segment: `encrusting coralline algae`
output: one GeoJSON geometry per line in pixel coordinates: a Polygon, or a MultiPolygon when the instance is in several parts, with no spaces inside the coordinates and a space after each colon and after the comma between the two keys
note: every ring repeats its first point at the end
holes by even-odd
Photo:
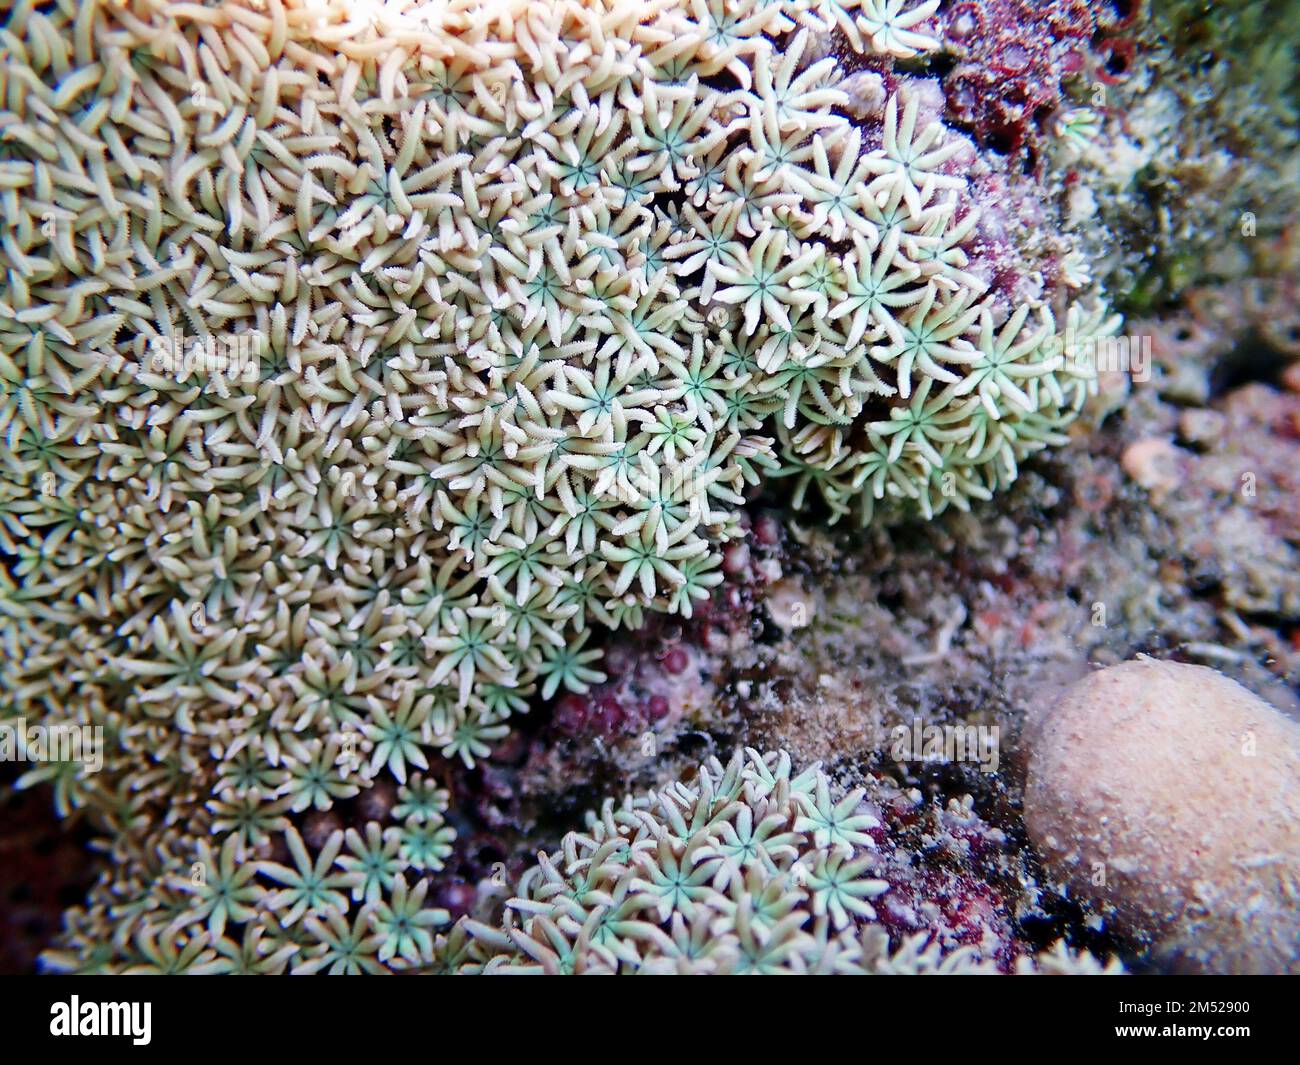
{"type": "Polygon", "coordinates": [[[109,754],[100,775],[66,764],[37,767],[25,781],[54,780],[61,811],[89,810],[114,859],[54,964],[95,969],[282,969],[430,963],[431,940],[392,931],[446,920],[423,900],[453,838],[432,754],[475,765],[532,702],[602,680],[593,633],[640,626],[647,610],[689,616],[720,582],[723,546],[738,537],[745,493],[769,478],[791,478],[793,500],[866,522],[882,510],[932,514],[990,496],[1070,424],[1095,386],[1090,344],[1118,327],[1096,294],[1076,297],[1077,271],[1012,270],[970,173],[976,148],[944,124],[923,80],[896,73],[893,62],[931,51],[935,0],[796,3],[732,0],[415,5],[263,0],[220,4],[21,2],[10,10],[0,43],[0,199],[6,220],[0,305],[2,596],[6,717],[102,726],[109,754]],[[390,823],[301,834],[304,816],[357,802],[384,776],[400,786],[390,823]]]}

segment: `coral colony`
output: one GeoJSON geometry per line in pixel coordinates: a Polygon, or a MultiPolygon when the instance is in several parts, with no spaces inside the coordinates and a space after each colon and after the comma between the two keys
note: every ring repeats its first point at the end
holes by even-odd
{"type": "MultiPolygon", "coordinates": [[[[786,754],[761,756],[751,749],[722,764],[702,765],[694,779],[616,804],[608,801],[590,817],[586,832],[567,834],[557,852],[525,872],[500,928],[466,920],[442,944],[442,964],[463,972],[832,973],[996,973],[1008,937],[1007,898],[991,887],[978,891],[958,874],[940,888],[941,867],[919,869],[882,851],[915,809],[909,798],[875,786],[832,798],[826,776],[815,768],[796,775],[786,754]],[[900,945],[890,950],[890,930],[900,945]]],[[[953,808],[925,829],[947,845],[961,839],[962,874],[1001,849],[1002,839],[962,808],[953,808]]],[[[1017,972],[1100,972],[1103,966],[1090,956],[1071,953],[1063,943],[1037,956],[1019,955],[1017,972]]]]}
{"type": "MultiPolygon", "coordinates": [[[[87,972],[1102,972],[1119,964],[1021,930],[1033,877],[1021,845],[956,799],[939,806],[877,772],[846,782],[773,746],[681,760],[587,815],[479,854],[494,758],[550,736],[576,749],[625,713],[611,694],[644,634],[747,626],[783,535],[756,499],[824,528],[864,530],[965,512],[1007,490],[1030,460],[1061,448],[1108,371],[1148,372],[1151,348],[1128,342],[1090,263],[1083,233],[1041,225],[1039,172],[1051,152],[1084,152],[1101,130],[1101,111],[1062,88],[1070,78],[1114,84],[1128,59],[1112,5],[915,0],[251,0],[16,0],[0,29],[0,383],[1,721],[8,733],[85,736],[94,758],[23,757],[18,779],[95,836],[105,860],[41,960],[45,970],[87,972]]],[[[686,639],[653,660],[662,675],[690,676],[699,656],[686,639]]],[[[662,691],[638,711],[652,750],[671,703],[662,691]]],[[[937,725],[917,720],[897,740],[923,763],[937,725]]],[[[976,742],[987,774],[998,771],[997,727],[976,742]]]]}

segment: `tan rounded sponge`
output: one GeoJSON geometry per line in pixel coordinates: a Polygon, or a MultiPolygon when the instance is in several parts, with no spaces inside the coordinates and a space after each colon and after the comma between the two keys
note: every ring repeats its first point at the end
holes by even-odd
{"type": "Polygon", "coordinates": [[[1300,726],[1215,669],[1143,658],[1101,670],[1074,684],[1026,733],[1029,755],[1025,802],[1026,828],[1050,875],[1104,910],[1121,930],[1152,945],[1154,955],[1181,970],[1217,972],[1300,972],[1300,726]]]}

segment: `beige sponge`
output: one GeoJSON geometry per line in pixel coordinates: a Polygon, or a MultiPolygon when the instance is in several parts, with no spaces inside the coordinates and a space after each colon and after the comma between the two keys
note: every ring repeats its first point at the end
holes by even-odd
{"type": "Polygon", "coordinates": [[[1028,731],[1029,764],[1025,798],[1026,827],[1050,874],[1109,913],[1120,929],[1152,944],[1157,955],[1180,969],[1219,972],[1300,972],[1300,726],[1212,668],[1142,659],[1098,671],[1073,685],[1028,731]]]}

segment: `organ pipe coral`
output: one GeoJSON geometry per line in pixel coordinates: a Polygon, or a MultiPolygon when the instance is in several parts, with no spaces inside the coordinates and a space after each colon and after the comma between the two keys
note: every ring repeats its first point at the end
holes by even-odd
{"type": "MultiPolygon", "coordinates": [[[[511,972],[578,973],[997,972],[1001,944],[987,938],[963,945],[947,940],[936,928],[897,936],[895,949],[876,909],[887,901],[895,872],[878,842],[884,842],[884,811],[864,788],[842,793],[817,766],[796,774],[787,754],[738,751],[725,766],[715,759],[701,767],[693,780],[601,806],[582,831],[567,834],[554,857],[543,854],[522,876],[497,925],[465,919],[438,943],[445,964],[457,971],[488,974],[511,972]]],[[[1087,953],[1073,953],[1062,944],[1038,956],[1022,954],[1016,971],[1118,971],[1117,962],[1104,965],[1087,953]]],[[[908,907],[923,910],[922,900],[910,895],[908,907]]]]}
{"type": "MultiPolygon", "coordinates": [[[[409,787],[436,751],[473,767],[531,702],[602,681],[592,630],[637,626],[647,610],[687,615],[709,594],[747,492],[767,477],[790,478],[799,503],[815,487],[831,518],[965,507],[1009,482],[1026,456],[1057,442],[1095,385],[1088,359],[1062,359],[1062,322],[1078,345],[1116,328],[1100,302],[1034,306],[1032,329],[995,286],[964,167],[972,150],[903,78],[890,78],[880,114],[852,122],[840,58],[823,47],[828,26],[875,63],[930,50],[933,3],[583,2],[352,6],[338,0],[192,4],[129,0],[115,6],[22,0],[7,12],[0,86],[0,194],[7,220],[0,287],[5,639],[29,650],[5,662],[6,716],[102,726],[109,746],[105,772],[61,779],[60,802],[94,814],[115,862],[83,911],[73,914],[59,966],[210,969],[256,955],[307,968],[366,969],[372,944],[390,965],[427,963],[425,880],[450,838],[422,822],[351,827],[339,859],[356,904],[294,923],[286,946],[242,909],[249,874],[280,879],[335,838],[328,819],[309,832],[304,817],[358,808],[389,777],[409,787]],[[240,886],[195,924],[191,902],[233,876],[240,886]],[[226,941],[236,917],[269,939],[226,941]]],[[[791,924],[779,958],[799,956],[805,941],[791,924]]],[[[852,908],[837,889],[829,913],[852,908]]]]}

